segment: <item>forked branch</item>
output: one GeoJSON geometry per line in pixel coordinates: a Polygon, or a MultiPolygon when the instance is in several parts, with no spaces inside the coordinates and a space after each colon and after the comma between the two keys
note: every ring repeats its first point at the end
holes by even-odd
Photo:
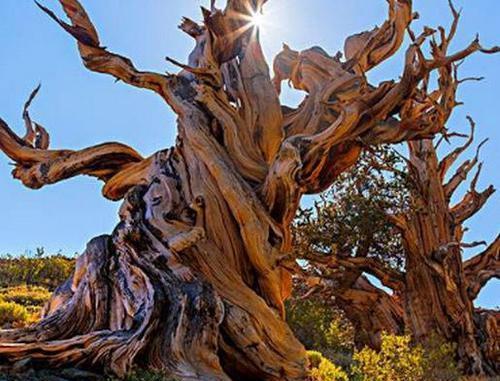
{"type": "Polygon", "coordinates": [[[101,46],[96,28],[95,28],[85,10],[77,0],[59,0],[67,16],[71,21],[71,26],[56,16],[54,12],[36,1],[36,4],[65,30],[77,40],[80,54],[84,64],[89,70],[97,72],[111,75],[117,79],[136,87],[152,90],[157,93],[169,103],[171,96],[169,93],[169,77],[158,73],[140,71],[135,68],[131,60],[127,58],[114,53],[109,52],[106,48],[101,46]]]}
{"type": "Polygon", "coordinates": [[[464,271],[467,279],[469,296],[471,300],[475,300],[481,290],[486,284],[490,280],[494,278],[500,279],[500,235],[494,240],[486,250],[464,262],[464,271]]]}
{"type": "Polygon", "coordinates": [[[477,147],[475,156],[471,160],[467,160],[460,165],[457,169],[453,175],[449,180],[444,186],[445,195],[450,199],[459,186],[467,179],[468,175],[476,166],[479,162],[479,157],[480,151],[482,147],[489,139],[485,139],[477,147]]]}
{"type": "Polygon", "coordinates": [[[343,267],[344,269],[356,270],[360,272],[365,272],[377,278],[385,286],[395,290],[400,290],[403,286],[404,276],[400,271],[390,268],[375,258],[367,257],[361,257],[339,256],[335,254],[327,255],[306,251],[300,253],[301,258],[318,264],[326,265],[333,268],[343,267]]]}
{"type": "Polygon", "coordinates": [[[146,180],[147,171],[149,160],[145,159],[138,153],[128,146],[118,143],[106,143],[76,151],[68,150],[48,150],[49,134],[40,125],[32,121],[29,115],[29,106],[39,90],[38,86],[30,96],[25,106],[23,114],[27,129],[25,137],[21,138],[10,129],[6,122],[0,119],[0,149],[15,162],[15,167],[12,173],[15,178],[21,180],[24,185],[32,189],[36,189],[79,175],[88,175],[103,180],[106,184],[103,193],[105,197],[115,200],[122,198],[129,188],[146,180]]]}
{"type": "Polygon", "coordinates": [[[474,140],[475,132],[476,125],[473,119],[469,115],[467,118],[470,124],[471,131],[467,140],[462,146],[458,147],[450,153],[443,158],[439,164],[439,170],[442,181],[449,170],[453,165],[462,153],[470,147],[474,140]]]}
{"type": "Polygon", "coordinates": [[[495,188],[491,185],[481,192],[478,192],[476,188],[481,171],[483,165],[479,164],[477,172],[471,183],[469,190],[460,202],[453,206],[450,211],[456,226],[461,224],[474,215],[480,210],[495,191],[495,188]]]}

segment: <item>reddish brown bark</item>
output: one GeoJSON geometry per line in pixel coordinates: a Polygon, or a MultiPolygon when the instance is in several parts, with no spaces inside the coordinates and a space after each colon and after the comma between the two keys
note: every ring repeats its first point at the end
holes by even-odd
{"type": "Polygon", "coordinates": [[[71,24],[61,21],[50,9],[39,6],[76,40],[84,64],[89,70],[110,75],[127,84],[156,92],[178,116],[178,140],[176,146],[145,159],[125,145],[110,143],[78,151],[48,150],[48,133],[30,119],[26,108],[25,118],[28,132],[25,138],[18,137],[3,121],[0,125],[0,147],[15,163],[14,176],[33,189],[81,174],[93,176],[105,181],[104,195],[112,200],[124,198],[119,224],[111,235],[93,240],[79,260],[74,275],[56,292],[41,322],[25,330],[0,332],[0,362],[11,365],[28,364],[40,367],[84,366],[102,369],[121,376],[137,364],[165,371],[188,380],[298,380],[306,377],[305,351],[283,320],[283,301],[290,292],[290,225],[303,193],[316,193],[329,186],[336,176],[355,162],[366,144],[390,143],[434,135],[441,130],[442,106],[449,100],[445,67],[478,51],[488,52],[476,41],[460,52],[424,58],[420,48],[430,34],[427,30],[408,48],[402,80],[374,86],[367,83],[364,73],[396,53],[414,16],[410,0],[389,0],[389,19],[379,28],[347,39],[344,61],[316,48],[299,53],[286,48],[275,60],[275,80],[271,79],[261,49],[257,31],[250,21],[253,13],[260,12],[265,0],[229,0],[224,10],[203,8],[203,24],[185,19],[179,27],[197,43],[186,65],[170,59],[182,69],[176,76],[138,71],[129,59],[104,49],[88,16],[78,0],[59,0],[71,24]],[[309,95],[295,111],[279,105],[279,85],[286,79],[309,95]],[[425,81],[433,70],[441,71],[440,90],[426,96],[425,81]]]}
{"type": "MultiPolygon", "coordinates": [[[[411,186],[412,203],[410,213],[398,215],[388,215],[389,220],[401,231],[405,253],[405,273],[393,270],[373,259],[352,257],[346,258],[334,252],[326,264],[336,270],[336,277],[352,276],[353,271],[366,272],[378,278],[384,285],[393,289],[401,298],[398,302],[404,307],[404,325],[418,341],[424,341],[437,333],[446,340],[457,344],[457,354],[464,372],[472,374],[498,374],[499,355],[498,343],[497,312],[477,312],[472,302],[489,279],[500,276],[499,265],[500,237],[496,239],[489,248],[473,259],[463,262],[461,248],[469,245],[463,242],[463,223],[480,210],[495,190],[492,186],[479,193],[476,188],[481,166],[478,162],[479,147],[475,157],[459,166],[454,174],[447,175],[461,154],[473,143],[475,124],[469,117],[472,131],[466,143],[440,160],[431,139],[412,140],[408,143],[410,155],[407,163],[411,186]],[[477,165],[479,169],[471,182],[470,189],[457,205],[450,205],[453,194],[477,165]]],[[[456,93],[458,87],[464,80],[458,79],[457,68],[446,58],[449,46],[456,32],[460,15],[450,3],[454,21],[448,34],[441,28],[440,41],[432,44],[434,60],[433,66],[439,62],[445,64],[439,68],[439,88],[427,98],[423,97],[410,108],[404,107],[400,114],[404,116],[402,123],[427,115],[427,121],[437,129],[442,131],[453,110],[457,106],[456,93]],[[438,95],[440,100],[433,112],[429,111],[424,99],[437,99],[438,95]]],[[[317,264],[322,262],[324,257],[309,254],[304,257],[317,264]]],[[[337,295],[346,294],[341,287],[333,291],[337,295]]],[[[352,320],[358,320],[357,314],[352,312],[352,320]]],[[[365,315],[373,310],[365,306],[365,315]]],[[[387,330],[391,333],[391,323],[387,330]]],[[[463,52],[453,56],[462,56],[463,52]]]]}
{"type": "MultiPolygon", "coordinates": [[[[462,260],[461,248],[465,216],[470,217],[480,209],[494,190],[492,186],[479,193],[475,188],[477,178],[473,180],[472,185],[464,200],[453,207],[449,207],[451,194],[446,194],[444,180],[447,163],[451,156],[439,162],[432,140],[418,142],[410,143],[410,151],[411,175],[417,187],[414,193],[415,211],[405,218],[402,226],[406,255],[405,297],[407,326],[419,341],[424,339],[433,333],[437,333],[449,341],[458,343],[458,354],[463,367],[474,374],[495,374],[495,357],[480,350],[486,335],[491,340],[496,333],[491,330],[483,330],[475,321],[475,314],[473,302],[478,292],[470,291],[476,288],[476,280],[466,274],[462,260]],[[478,200],[470,203],[469,199],[478,200]]],[[[480,258],[493,255],[493,261],[498,262],[498,238],[491,248],[470,263],[481,263],[480,258]]],[[[489,270],[481,283],[486,284],[485,280],[499,275],[496,262],[489,270]]],[[[481,277],[478,267],[476,275],[481,277]]]]}
{"type": "Polygon", "coordinates": [[[380,348],[381,342],[381,336],[383,332],[400,336],[404,334],[404,316],[402,306],[398,297],[390,295],[371,284],[365,277],[360,277],[352,287],[337,296],[337,305],[344,310],[346,314],[353,323],[356,329],[356,335],[355,339],[359,347],[367,345],[373,348],[380,348]]]}
{"type": "Polygon", "coordinates": [[[494,375],[498,373],[499,346],[498,311],[476,310],[473,303],[482,288],[490,279],[500,277],[500,236],[481,253],[464,262],[462,258],[462,247],[478,246],[482,242],[469,244],[463,242],[464,216],[469,217],[479,211],[494,191],[492,186],[479,193],[476,188],[479,171],[471,182],[471,186],[464,199],[454,206],[450,205],[451,189],[458,189],[457,181],[463,182],[478,163],[478,154],[457,169],[457,174],[444,181],[447,170],[473,140],[472,133],[469,142],[453,151],[443,159],[439,160],[432,140],[409,142],[410,157],[407,163],[411,190],[411,208],[404,214],[386,216],[401,231],[405,262],[404,271],[393,269],[376,259],[357,255],[348,256],[333,252],[329,255],[312,253],[306,249],[297,255],[313,264],[313,270],[308,273],[320,274],[321,278],[307,277],[320,292],[333,295],[336,306],[341,308],[362,334],[358,336],[359,343],[377,348],[380,344],[377,338],[381,331],[396,334],[410,332],[416,341],[424,343],[438,335],[446,340],[457,344],[457,354],[463,369],[466,373],[494,375]],[[394,297],[371,284],[362,276],[363,272],[373,275],[394,291],[394,297]]]}

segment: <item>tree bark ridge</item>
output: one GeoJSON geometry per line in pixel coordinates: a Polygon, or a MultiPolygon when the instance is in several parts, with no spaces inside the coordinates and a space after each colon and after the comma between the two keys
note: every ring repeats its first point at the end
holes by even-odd
{"type": "Polygon", "coordinates": [[[26,138],[20,138],[2,121],[0,125],[0,147],[16,164],[14,175],[33,189],[84,173],[105,181],[103,195],[114,200],[123,199],[119,224],[111,236],[94,239],[80,259],[74,274],[54,295],[41,322],[25,330],[0,332],[0,361],[13,364],[29,360],[39,366],[64,366],[70,364],[101,368],[121,376],[137,364],[169,372],[184,379],[219,380],[302,380],[306,375],[305,352],[284,321],[283,303],[291,290],[291,223],[303,194],[320,192],[356,161],[366,145],[395,142],[431,136],[443,130],[434,120],[445,117],[443,106],[449,99],[449,71],[442,69],[478,50],[491,54],[477,43],[456,54],[423,58],[420,47],[431,33],[424,33],[408,50],[402,80],[375,86],[368,84],[363,74],[398,51],[413,17],[411,0],[390,0],[388,20],[378,29],[350,38],[346,46],[347,62],[316,48],[300,53],[287,49],[274,60],[275,76],[272,80],[260,45],[258,28],[251,23],[252,15],[263,10],[264,0],[229,0],[224,9],[202,8],[203,24],[185,18],[179,27],[196,41],[186,64],[168,59],[182,69],[177,75],[138,71],[131,60],[103,48],[96,29],[78,0],[59,0],[70,23],[61,20],[51,9],[37,5],[75,39],[83,62],[89,70],[110,75],[127,84],[159,94],[178,116],[178,139],[175,147],[144,158],[130,147],[114,142],[77,151],[48,149],[48,135],[41,125],[33,124],[27,111],[36,92],[29,99],[25,107],[26,138]],[[309,94],[297,110],[282,108],[279,98],[280,82],[287,79],[309,94]],[[433,70],[440,71],[440,89],[429,95],[423,85],[433,70]]]}

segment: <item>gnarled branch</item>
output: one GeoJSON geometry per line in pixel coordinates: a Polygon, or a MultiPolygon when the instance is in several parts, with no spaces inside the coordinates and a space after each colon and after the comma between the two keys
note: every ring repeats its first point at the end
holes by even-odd
{"type": "Polygon", "coordinates": [[[464,270],[468,286],[467,288],[470,299],[475,300],[482,289],[490,279],[496,278],[500,278],[500,234],[483,252],[464,262],[464,270]]]}
{"type": "Polygon", "coordinates": [[[68,150],[48,150],[49,135],[47,131],[31,120],[28,109],[39,88],[37,88],[30,96],[23,113],[27,128],[27,135],[22,139],[10,129],[6,122],[0,119],[0,149],[15,162],[15,167],[12,173],[15,178],[21,180],[24,185],[33,189],[38,189],[46,185],[55,183],[79,175],[88,175],[103,180],[106,184],[103,190],[103,196],[115,200],[122,198],[128,189],[147,180],[147,171],[149,164],[149,160],[145,159],[138,153],[128,146],[120,143],[106,143],[76,151],[68,150]]]}
{"type": "Polygon", "coordinates": [[[390,268],[375,258],[369,257],[357,257],[341,256],[333,254],[329,255],[307,251],[299,254],[301,258],[312,262],[326,265],[329,267],[343,267],[347,269],[357,270],[361,272],[365,272],[376,277],[385,286],[395,290],[399,290],[403,288],[404,280],[404,276],[400,271],[390,268]]]}
{"type": "Polygon", "coordinates": [[[450,179],[444,186],[444,190],[447,197],[451,198],[454,193],[457,189],[466,179],[471,170],[475,168],[479,161],[479,155],[481,147],[488,141],[486,139],[478,145],[475,156],[471,160],[467,160],[461,164],[454,174],[450,179]]]}
{"type": "Polygon", "coordinates": [[[467,140],[462,146],[458,147],[442,159],[439,164],[439,172],[442,180],[444,181],[446,175],[448,171],[453,165],[461,154],[470,147],[474,140],[475,130],[476,125],[472,118],[469,115],[467,118],[470,124],[471,131],[467,140]]]}
{"type": "Polygon", "coordinates": [[[431,43],[432,57],[426,58],[421,49],[422,44],[436,32],[427,28],[416,38],[410,30],[413,43],[406,52],[405,68],[400,82],[386,82],[377,87],[369,85],[362,74],[346,71],[339,57],[331,57],[320,48],[314,48],[298,53],[285,46],[283,51],[275,59],[275,85],[279,88],[281,81],[288,79],[295,88],[306,91],[309,95],[298,109],[286,112],[284,123],[289,142],[300,152],[301,161],[299,177],[299,184],[305,188],[306,193],[317,193],[326,188],[339,172],[330,168],[343,162],[347,165],[340,168],[340,173],[354,162],[361,151],[360,146],[364,144],[394,143],[421,138],[432,138],[435,134],[444,131],[446,122],[457,103],[455,98],[458,82],[452,65],[476,52],[497,53],[499,48],[484,49],[476,38],[468,47],[453,54],[448,54],[448,46],[455,33],[453,29],[447,37],[443,32],[441,44],[431,43]],[[439,71],[439,88],[431,93],[427,92],[430,75],[435,70],[439,71]]]}
{"type": "Polygon", "coordinates": [[[479,211],[495,191],[495,188],[491,185],[483,191],[479,193],[476,189],[477,183],[481,172],[482,166],[480,163],[477,172],[471,183],[469,190],[463,198],[463,199],[450,209],[453,220],[456,225],[460,225],[479,211]]]}
{"type": "Polygon", "coordinates": [[[373,30],[369,32],[364,32],[351,36],[346,40],[344,50],[345,57],[347,61],[343,66],[347,69],[351,69],[359,73],[365,73],[385,60],[393,55],[400,47],[404,39],[406,30],[416,15],[412,14],[412,0],[389,0],[389,18],[381,27],[377,27],[373,30]]]}
{"type": "Polygon", "coordinates": [[[84,64],[89,70],[97,72],[111,75],[117,79],[136,87],[152,90],[157,93],[168,102],[171,103],[171,96],[169,88],[170,77],[157,73],[140,71],[135,68],[131,60],[127,58],[114,53],[109,52],[106,48],[101,46],[96,28],[95,28],[85,10],[77,0],[59,0],[67,16],[71,21],[71,25],[66,23],[56,16],[54,12],[37,2],[36,3],[41,9],[77,40],[80,53],[84,64]]]}

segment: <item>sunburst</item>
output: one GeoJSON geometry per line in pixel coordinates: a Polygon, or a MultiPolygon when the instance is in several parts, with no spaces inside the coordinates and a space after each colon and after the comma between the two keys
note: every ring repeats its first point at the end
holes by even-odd
{"type": "Polygon", "coordinates": [[[254,12],[256,13],[252,13],[252,14],[249,21],[254,27],[261,28],[266,25],[266,18],[264,14],[260,12],[254,12]]]}
{"type": "Polygon", "coordinates": [[[254,9],[249,6],[244,13],[234,13],[233,17],[239,18],[239,19],[244,21],[243,25],[242,25],[232,33],[236,36],[239,36],[251,30],[254,37],[258,36],[259,32],[268,32],[270,28],[275,26],[269,15],[268,8],[265,13],[262,9],[254,9]]]}

